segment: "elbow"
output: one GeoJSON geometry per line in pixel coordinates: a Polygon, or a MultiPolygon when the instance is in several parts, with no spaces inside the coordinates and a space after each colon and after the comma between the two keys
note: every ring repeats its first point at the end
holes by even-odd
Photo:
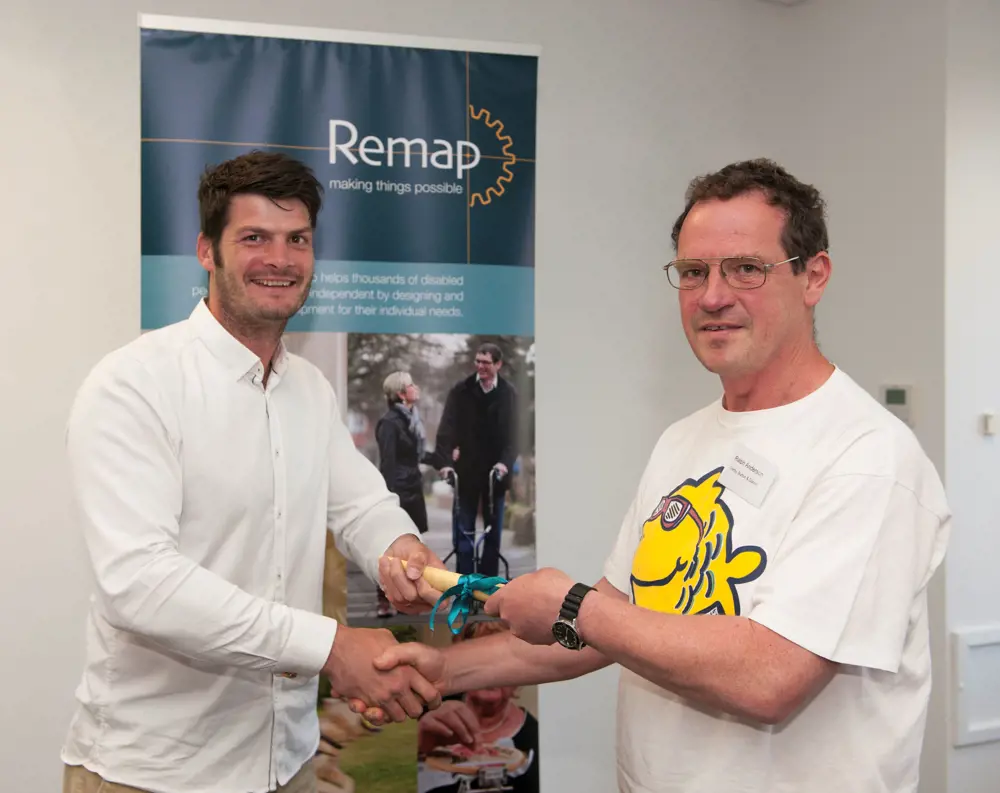
{"type": "Polygon", "coordinates": [[[837,668],[836,664],[808,653],[804,656],[805,662],[794,665],[782,665],[755,679],[747,682],[745,687],[748,716],[758,722],[771,726],[781,725],[790,720],[816,696],[833,677],[837,668]]]}
{"type": "Polygon", "coordinates": [[[785,722],[796,709],[788,700],[788,698],[778,695],[764,697],[758,697],[755,702],[751,703],[743,715],[760,724],[771,726],[778,726],[785,722]]]}
{"type": "Polygon", "coordinates": [[[140,633],[140,625],[133,608],[134,596],[128,589],[114,590],[101,586],[98,590],[98,601],[101,607],[100,611],[104,621],[115,630],[131,633],[140,633]]]}
{"type": "Polygon", "coordinates": [[[186,569],[176,564],[173,548],[154,547],[122,554],[95,566],[96,598],[103,618],[113,629],[136,634],[148,634],[150,629],[149,623],[156,610],[154,604],[163,602],[162,588],[175,589],[177,581],[186,575],[186,569]]]}
{"type": "Polygon", "coordinates": [[[150,562],[141,563],[137,560],[130,564],[117,559],[115,563],[96,568],[96,600],[100,607],[101,616],[114,629],[131,633],[143,633],[143,623],[146,619],[146,615],[155,599],[156,586],[151,581],[150,562]]]}
{"type": "Polygon", "coordinates": [[[811,692],[796,689],[778,682],[774,685],[761,687],[745,705],[745,710],[741,715],[761,724],[771,726],[778,726],[786,722],[796,714],[809,698],[811,692]]]}

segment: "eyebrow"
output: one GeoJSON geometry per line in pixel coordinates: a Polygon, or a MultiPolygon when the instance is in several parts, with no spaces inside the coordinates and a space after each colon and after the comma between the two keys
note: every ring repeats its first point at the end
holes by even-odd
{"type": "Polygon", "coordinates": [[[758,252],[753,252],[745,253],[731,254],[723,256],[713,256],[705,257],[693,256],[679,257],[680,261],[716,261],[724,259],[739,258],[756,258],[765,261],[769,258],[758,252]]]}
{"type": "MultiPolygon", "coordinates": [[[[252,226],[239,227],[237,231],[237,235],[242,235],[248,233],[252,233],[270,235],[274,233],[273,231],[262,227],[252,226]]],[[[294,229],[287,232],[290,235],[302,235],[311,234],[313,230],[311,227],[301,227],[303,228],[294,229]]]]}

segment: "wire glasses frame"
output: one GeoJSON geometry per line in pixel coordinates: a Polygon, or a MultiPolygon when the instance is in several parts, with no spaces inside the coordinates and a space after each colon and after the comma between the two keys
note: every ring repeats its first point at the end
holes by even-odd
{"type": "Polygon", "coordinates": [[[701,259],[681,259],[673,261],[664,266],[669,283],[676,288],[682,290],[698,289],[706,280],[710,271],[709,261],[718,261],[721,275],[731,287],[739,289],[754,289],[763,286],[769,271],[776,266],[798,260],[798,256],[774,263],[766,263],[755,257],[742,256],[707,260],[701,259]]]}

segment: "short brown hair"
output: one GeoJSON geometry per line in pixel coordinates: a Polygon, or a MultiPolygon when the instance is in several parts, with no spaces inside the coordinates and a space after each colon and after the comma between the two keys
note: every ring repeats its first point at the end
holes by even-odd
{"type": "Polygon", "coordinates": [[[765,158],[759,158],[728,165],[717,172],[700,176],[692,180],[686,192],[686,206],[674,224],[672,238],[676,250],[682,225],[693,206],[699,202],[712,199],[727,200],[747,193],[758,192],[763,194],[770,205],[779,207],[785,212],[786,218],[780,241],[788,257],[798,257],[792,264],[793,272],[799,273],[804,270],[806,262],[817,254],[830,249],[825,216],[825,203],[817,189],[796,179],[777,163],[765,158]]]}
{"type": "Polygon", "coordinates": [[[308,210],[311,227],[315,229],[322,202],[322,187],[310,168],[303,163],[282,153],[254,151],[206,168],[200,181],[198,195],[201,232],[217,246],[228,219],[229,204],[233,196],[240,194],[255,194],[265,196],[273,201],[295,199],[301,200],[308,210]]]}
{"type": "Polygon", "coordinates": [[[478,348],[476,354],[487,354],[490,356],[493,363],[501,362],[503,359],[503,354],[501,348],[495,344],[488,342],[484,342],[478,348]]]}

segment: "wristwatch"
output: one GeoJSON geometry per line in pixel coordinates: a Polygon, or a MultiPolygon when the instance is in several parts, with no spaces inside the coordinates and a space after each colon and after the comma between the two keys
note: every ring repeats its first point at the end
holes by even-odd
{"type": "Polygon", "coordinates": [[[577,619],[581,603],[586,594],[595,588],[581,583],[576,583],[570,589],[563,603],[558,616],[552,627],[552,632],[557,642],[568,649],[579,650],[586,646],[581,638],[577,628],[577,619]]]}

